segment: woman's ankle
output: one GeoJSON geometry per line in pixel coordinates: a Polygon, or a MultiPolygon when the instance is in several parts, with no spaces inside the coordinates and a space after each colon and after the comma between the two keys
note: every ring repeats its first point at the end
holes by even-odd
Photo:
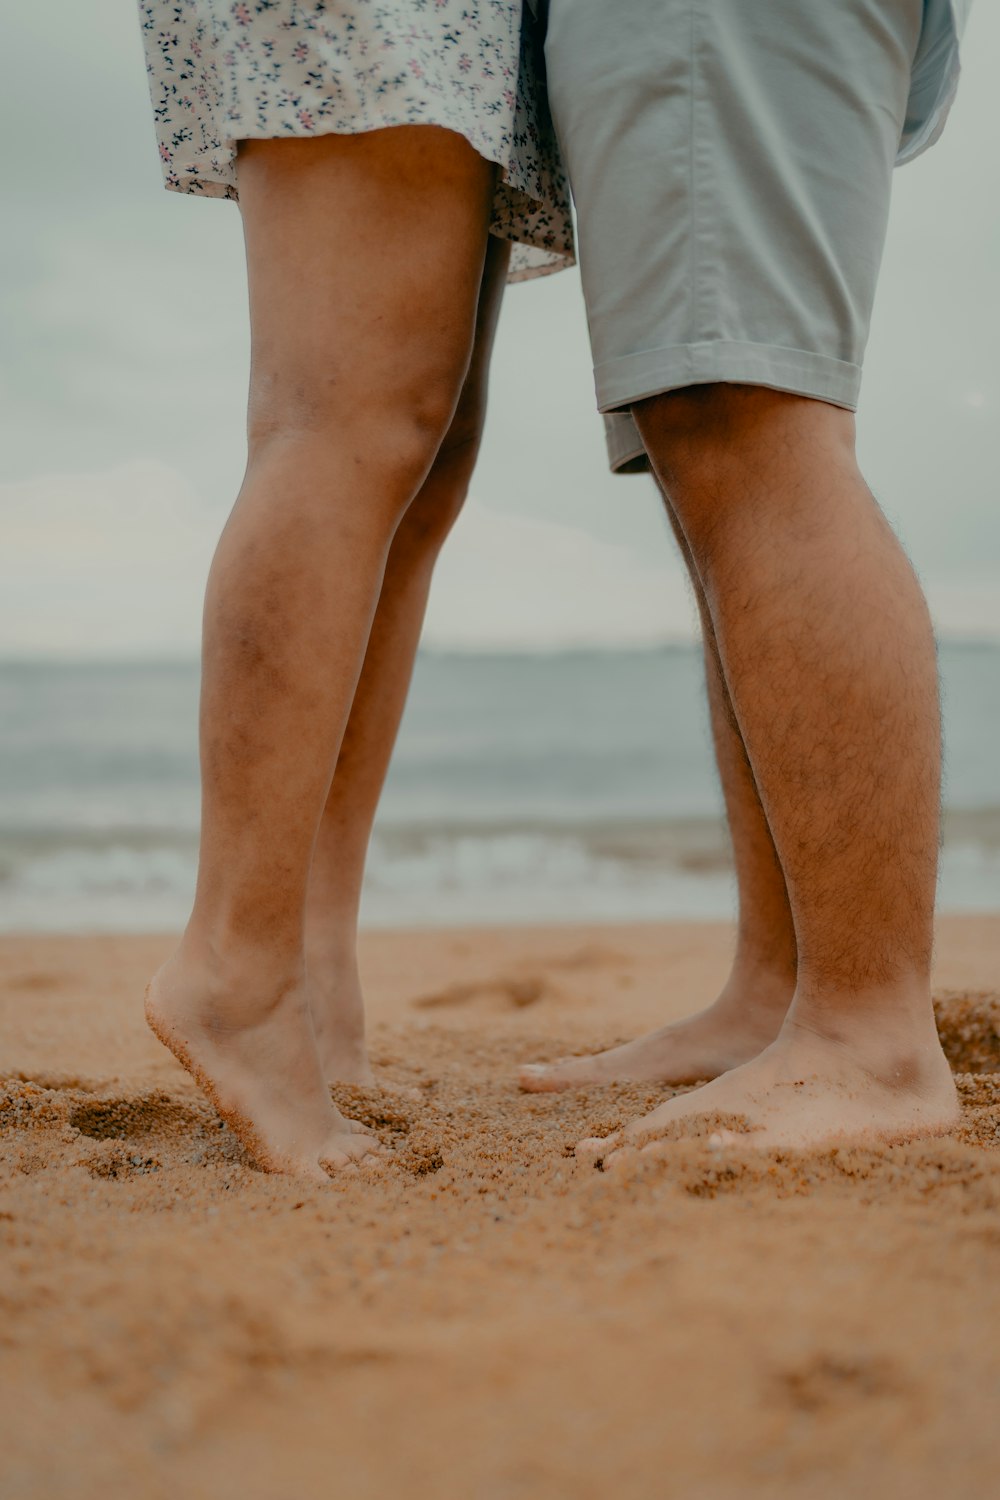
{"type": "Polygon", "coordinates": [[[305,977],[305,963],[301,944],[288,940],[265,942],[235,931],[189,924],[169,962],[170,966],[197,973],[208,989],[224,991],[237,984],[254,992],[283,992],[301,984],[305,977]]]}

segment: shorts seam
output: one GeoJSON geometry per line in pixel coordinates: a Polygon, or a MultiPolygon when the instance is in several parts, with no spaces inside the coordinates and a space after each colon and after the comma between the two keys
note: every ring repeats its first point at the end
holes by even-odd
{"type": "MultiPolygon", "coordinates": [[[[699,228],[695,138],[696,122],[696,103],[695,74],[696,68],[697,0],[690,0],[689,15],[689,46],[690,50],[688,78],[689,94],[689,127],[688,131],[690,214],[689,249],[689,273],[693,294],[688,304],[689,318],[693,314],[696,320],[699,312],[702,282],[698,252],[698,234],[699,228]]],[[[688,330],[689,338],[693,336],[694,329],[689,320],[688,330]]]]}

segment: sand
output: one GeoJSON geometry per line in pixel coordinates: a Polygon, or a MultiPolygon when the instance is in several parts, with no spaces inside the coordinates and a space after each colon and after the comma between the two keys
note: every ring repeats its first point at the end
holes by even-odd
{"type": "Polygon", "coordinates": [[[613,1087],[578,1095],[519,1097],[510,1080],[516,1063],[623,1038],[705,1003],[725,972],[732,933],[722,924],[368,934],[362,955],[381,1089],[348,1100],[396,1150],[378,1181],[346,1176],[318,1188],[256,1172],[174,1061],[143,1028],[142,984],[170,946],[164,937],[13,937],[0,941],[0,1467],[1,1500],[104,1497],[269,1500],[406,1496],[419,1500],[807,1497],[984,1497],[1000,1490],[1000,917],[942,920],[936,977],[940,1026],[964,1096],[964,1125],[952,1138],[882,1150],[757,1157],[681,1142],[669,1161],[604,1175],[571,1160],[571,1144],[655,1103],[657,1090],[613,1087]]]}

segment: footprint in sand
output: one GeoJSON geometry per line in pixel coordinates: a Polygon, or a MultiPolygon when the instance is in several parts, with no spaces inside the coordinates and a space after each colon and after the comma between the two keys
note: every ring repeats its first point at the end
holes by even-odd
{"type": "Polygon", "coordinates": [[[153,1135],[170,1134],[203,1129],[210,1116],[206,1109],[193,1107],[162,1092],[129,1097],[92,1099],[78,1105],[69,1111],[68,1123],[82,1134],[96,1140],[126,1140],[153,1135]]]}
{"type": "Polygon", "coordinates": [[[509,1001],[516,1008],[525,1008],[539,1002],[548,994],[555,993],[546,978],[537,976],[513,977],[499,976],[466,983],[457,983],[440,990],[416,998],[411,1002],[414,1006],[424,1009],[457,1007],[481,997],[498,996],[509,1001]]]}

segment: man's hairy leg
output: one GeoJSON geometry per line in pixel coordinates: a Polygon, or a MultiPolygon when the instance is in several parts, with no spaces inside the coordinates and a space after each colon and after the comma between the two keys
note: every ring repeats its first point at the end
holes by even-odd
{"type": "Polygon", "coordinates": [[[911,567],[856,467],[853,417],[827,404],[759,388],[715,385],[650,399],[635,409],[643,440],[684,532],[713,623],[725,681],[786,881],[798,948],[796,993],[778,1038],[761,1055],[686,1097],[670,1101],[611,1141],[587,1143],[583,1154],[604,1159],[618,1145],[669,1130],[694,1114],[738,1115],[749,1124],[751,1144],[805,1146],[841,1139],[882,1140],[945,1132],[956,1120],[956,1093],[935,1032],[929,982],[940,804],[940,725],[934,643],[927,608],[911,567]]]}
{"type": "Polygon", "coordinates": [[[666,1025],[635,1040],[593,1055],[565,1058],[551,1064],[530,1064],[520,1071],[520,1086],[527,1091],[551,1091],[626,1080],[682,1084],[712,1079],[755,1056],[776,1038],[795,989],[796,943],[784,877],[726,686],[708,604],[684,534],[665,495],[668,516],[691,576],[702,629],[707,694],[713,740],[731,835],[739,901],[737,945],[731,972],[717,999],[701,1012],[666,1025]]]}

